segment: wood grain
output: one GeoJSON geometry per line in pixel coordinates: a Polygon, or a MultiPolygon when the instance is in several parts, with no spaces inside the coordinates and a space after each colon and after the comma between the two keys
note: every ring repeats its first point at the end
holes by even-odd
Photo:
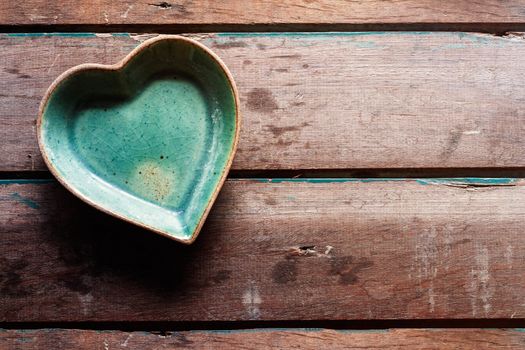
{"type": "Polygon", "coordinates": [[[483,182],[422,180],[333,182],[329,180],[269,182],[232,180],[227,182],[199,238],[193,246],[184,246],[110,217],[83,204],[54,182],[44,181],[4,182],[0,189],[0,322],[120,321],[224,321],[247,320],[458,319],[525,318],[524,292],[525,246],[523,231],[525,206],[524,181],[497,179],[483,182]]]}
{"type": "MultiPolygon", "coordinates": [[[[263,169],[452,168],[525,167],[525,80],[521,78],[525,67],[525,41],[518,36],[501,37],[458,33],[384,33],[284,34],[243,34],[201,35],[197,37],[219,54],[231,69],[239,88],[244,119],[239,148],[232,168],[238,170],[263,169]]],[[[25,171],[45,169],[37,147],[34,124],[40,99],[53,79],[66,69],[84,62],[115,63],[147,36],[109,35],[82,35],[29,36],[11,35],[0,36],[3,64],[0,70],[0,171],[25,171]]]]}
{"type": "Polygon", "coordinates": [[[129,2],[98,0],[95,7],[91,1],[62,0],[51,3],[44,0],[28,0],[23,2],[3,1],[0,5],[0,25],[59,25],[63,24],[76,25],[88,24],[103,25],[135,24],[144,26],[153,25],[218,25],[231,24],[254,25],[261,24],[273,26],[281,24],[309,24],[318,26],[324,24],[427,23],[525,23],[524,3],[520,0],[508,0],[504,2],[496,0],[473,1],[407,0],[379,1],[359,0],[354,1],[332,0],[297,1],[293,0],[252,0],[248,7],[243,0],[215,1],[161,1],[141,0],[129,2]]]}
{"type": "Polygon", "coordinates": [[[254,349],[366,349],[456,349],[472,350],[487,349],[522,349],[525,344],[525,335],[522,330],[506,329],[431,329],[410,329],[359,331],[309,330],[300,329],[280,330],[269,329],[236,331],[197,331],[165,332],[158,334],[143,332],[97,331],[56,329],[43,329],[39,330],[0,330],[0,350],[35,349],[76,349],[80,350],[133,349],[254,349]]]}

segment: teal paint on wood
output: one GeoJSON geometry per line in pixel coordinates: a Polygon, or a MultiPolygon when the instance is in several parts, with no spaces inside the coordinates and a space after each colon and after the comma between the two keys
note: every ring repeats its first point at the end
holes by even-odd
{"type": "MultiPolygon", "coordinates": [[[[521,178],[432,178],[420,179],[416,178],[412,179],[408,178],[259,178],[255,179],[244,179],[246,180],[250,180],[267,183],[281,183],[285,182],[296,183],[333,183],[356,182],[366,183],[377,182],[400,181],[415,181],[421,185],[440,184],[452,183],[457,184],[469,184],[473,185],[477,184],[484,185],[509,185],[521,180],[521,178]]],[[[234,179],[238,181],[243,179],[234,179]]]]}
{"type": "Polygon", "coordinates": [[[2,179],[4,180],[0,180],[0,185],[4,185],[23,184],[44,184],[53,183],[56,181],[53,179],[2,179]]]}
{"type": "MultiPolygon", "coordinates": [[[[347,36],[355,36],[359,37],[364,36],[391,36],[396,37],[402,35],[435,36],[456,36],[461,39],[472,38],[482,38],[482,40],[491,34],[472,33],[466,32],[443,32],[421,31],[372,31],[350,32],[340,32],[334,31],[332,32],[225,32],[217,33],[216,36],[221,37],[271,37],[275,36],[282,37],[313,37],[317,38],[322,37],[347,36]]],[[[496,38],[505,39],[502,37],[498,37],[496,38]]]]}
{"type": "MultiPolygon", "coordinates": [[[[323,37],[346,36],[358,36],[381,35],[397,35],[401,34],[422,35],[433,35],[440,32],[392,32],[388,31],[366,32],[339,32],[333,31],[335,32],[224,32],[215,34],[219,37],[261,37],[259,36],[268,37],[274,36],[283,37],[323,37]]],[[[449,33],[440,33],[442,34],[449,35],[449,33]]]]}
{"type": "Polygon", "coordinates": [[[123,32],[107,33],[102,34],[89,32],[36,32],[34,33],[8,33],[0,34],[1,35],[9,37],[20,37],[24,38],[31,37],[59,37],[84,38],[107,37],[105,36],[118,37],[131,37],[130,33],[123,32]]]}
{"type": "Polygon", "coordinates": [[[452,183],[460,184],[481,185],[510,185],[522,179],[514,178],[439,178],[437,179],[417,179],[418,183],[425,185],[429,184],[452,183]]]}
{"type": "Polygon", "coordinates": [[[37,209],[40,208],[40,205],[34,201],[28,198],[21,196],[18,192],[17,194],[16,192],[11,194],[11,199],[12,199],[27,206],[28,207],[33,209],[37,209]]]}
{"type": "Polygon", "coordinates": [[[44,32],[39,32],[35,33],[11,33],[3,34],[9,37],[48,37],[52,36],[65,37],[79,37],[83,38],[96,37],[96,33],[72,32],[68,33],[62,32],[52,32],[48,33],[44,32]]]}
{"type": "Polygon", "coordinates": [[[89,203],[104,211],[177,240],[189,243],[193,241],[229,169],[239,132],[238,100],[232,78],[221,61],[197,42],[179,37],[164,37],[146,41],[122,63],[111,68],[91,65],[75,68],[64,75],[54,84],[45,99],[39,125],[39,139],[45,160],[52,171],[72,192],[89,203]]]}
{"type": "MultiPolygon", "coordinates": [[[[279,183],[283,182],[302,183],[322,183],[345,182],[360,182],[364,183],[375,182],[400,181],[415,181],[422,185],[427,185],[437,183],[458,183],[475,184],[498,185],[512,184],[522,180],[522,178],[294,178],[235,178],[228,181],[250,181],[279,183]]],[[[42,184],[53,183],[56,181],[52,179],[9,179],[5,180],[0,180],[0,185],[19,184],[42,184]]]]}
{"type": "Polygon", "coordinates": [[[454,32],[439,32],[417,31],[395,32],[390,31],[384,32],[379,31],[377,32],[233,32],[215,33],[216,39],[229,39],[259,37],[279,37],[292,39],[294,40],[299,39],[304,40],[304,45],[309,45],[310,40],[328,40],[337,37],[345,37],[350,38],[348,42],[353,43],[359,48],[375,48],[386,45],[383,41],[380,45],[374,41],[374,37],[383,36],[388,36],[393,38],[393,44],[395,44],[395,38],[399,38],[402,35],[416,36],[413,40],[426,40],[426,37],[431,38],[440,37],[449,38],[455,41],[459,40],[461,42],[455,42],[439,45],[431,48],[432,51],[456,49],[462,50],[470,47],[489,46],[495,47],[510,46],[516,45],[516,41],[510,36],[495,36],[490,34],[480,33],[454,32]],[[366,42],[362,39],[368,39],[366,42]]]}

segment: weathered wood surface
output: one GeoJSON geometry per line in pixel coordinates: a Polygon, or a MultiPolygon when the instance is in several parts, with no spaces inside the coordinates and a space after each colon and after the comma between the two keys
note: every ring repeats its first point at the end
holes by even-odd
{"type": "Polygon", "coordinates": [[[333,0],[300,1],[294,0],[251,0],[248,6],[244,0],[214,1],[173,1],[143,0],[128,2],[105,0],[98,0],[95,7],[91,1],[63,0],[51,3],[45,0],[28,0],[23,2],[11,1],[1,1],[0,6],[0,25],[32,25],[89,24],[100,25],[133,24],[146,26],[154,24],[169,24],[173,25],[194,24],[218,25],[227,24],[244,24],[248,25],[261,24],[269,25],[288,24],[309,24],[318,26],[323,24],[430,23],[525,23],[524,2],[521,0],[509,0],[505,1],[489,0],[474,2],[466,0],[455,1],[427,0],[409,0],[379,1],[359,0],[355,1],[333,0]]]}
{"type": "Polygon", "coordinates": [[[522,349],[525,345],[525,333],[519,329],[434,329],[430,330],[410,329],[359,331],[309,330],[300,329],[280,330],[267,329],[238,331],[194,331],[166,332],[158,335],[146,332],[99,331],[55,329],[44,329],[40,330],[0,330],[0,350],[61,349],[96,350],[121,349],[133,350],[162,349],[309,349],[426,349],[462,349],[466,350],[493,349],[522,349]]]}
{"type": "MultiPolygon", "coordinates": [[[[239,149],[232,169],[305,169],[521,167],[525,166],[525,80],[522,73],[525,69],[525,41],[517,36],[498,37],[479,34],[445,33],[395,33],[291,34],[271,35],[244,34],[234,35],[202,35],[201,40],[217,52],[231,69],[241,92],[243,127],[239,149]]],[[[0,74],[0,171],[43,170],[44,166],[37,148],[34,125],[39,102],[47,86],[65,69],[84,62],[114,63],[121,58],[141,41],[145,36],[82,35],[78,36],[34,36],[4,35],[0,37],[2,63],[0,74]]]]}
{"type": "Polygon", "coordinates": [[[38,321],[190,321],[404,319],[480,318],[525,318],[523,293],[525,289],[524,182],[498,179],[482,184],[426,180],[411,181],[269,182],[231,180],[227,182],[199,238],[194,245],[187,247],[114,219],[82,203],[54,182],[4,183],[0,188],[0,321],[11,322],[38,321]]]}

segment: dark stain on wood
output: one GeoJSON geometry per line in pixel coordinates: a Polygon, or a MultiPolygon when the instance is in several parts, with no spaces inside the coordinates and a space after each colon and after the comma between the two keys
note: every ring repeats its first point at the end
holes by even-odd
{"type": "Polygon", "coordinates": [[[215,41],[213,44],[214,49],[215,48],[222,49],[238,48],[242,48],[247,47],[247,43],[243,41],[230,41],[219,43],[215,41]]]}
{"type": "Polygon", "coordinates": [[[259,43],[257,43],[256,46],[259,50],[266,50],[266,45],[259,43]]]}
{"type": "Polygon", "coordinates": [[[297,54],[290,54],[280,55],[270,56],[269,58],[279,58],[293,59],[297,59],[301,58],[301,55],[296,53],[297,54]]]}
{"type": "Polygon", "coordinates": [[[472,242],[472,240],[467,238],[463,238],[465,239],[462,239],[451,245],[457,245],[466,244],[472,242]]]}
{"type": "Polygon", "coordinates": [[[182,15],[186,17],[190,16],[194,14],[192,11],[188,10],[188,7],[182,4],[172,4],[172,8],[173,8],[177,11],[182,15]]]}
{"type": "Polygon", "coordinates": [[[243,63],[243,65],[248,65],[252,64],[252,61],[250,60],[244,60],[243,63]]]}
{"type": "Polygon", "coordinates": [[[277,205],[277,201],[276,201],[275,197],[272,196],[268,196],[264,198],[264,202],[266,205],[273,206],[277,205]]]}
{"type": "Polygon", "coordinates": [[[219,284],[224,282],[230,279],[231,273],[231,271],[230,270],[226,270],[222,269],[224,270],[220,270],[212,277],[212,281],[216,284],[219,284]]]}
{"type": "Polygon", "coordinates": [[[247,95],[247,106],[250,110],[260,112],[266,113],[270,113],[279,108],[276,101],[270,90],[263,88],[253,88],[247,95]]]}
{"type": "Polygon", "coordinates": [[[279,139],[276,144],[280,146],[285,147],[291,146],[294,142],[292,141],[286,141],[282,139],[279,139]]]}
{"type": "Polygon", "coordinates": [[[15,75],[19,78],[25,79],[30,78],[31,78],[31,76],[27,74],[21,73],[18,69],[14,68],[5,68],[4,70],[8,73],[15,75]]]}
{"type": "Polygon", "coordinates": [[[8,259],[2,259],[2,272],[0,272],[0,295],[3,295],[16,298],[21,297],[26,297],[31,294],[29,290],[27,290],[27,286],[24,285],[22,277],[24,268],[28,267],[28,263],[22,259],[18,259],[13,261],[9,261],[8,259]]]}
{"type": "Polygon", "coordinates": [[[339,283],[345,285],[355,284],[358,280],[358,273],[362,270],[371,267],[373,264],[373,262],[366,258],[362,258],[355,262],[353,256],[343,256],[339,257],[332,257],[330,260],[331,269],[329,274],[339,276],[339,283]]]}
{"type": "Polygon", "coordinates": [[[92,288],[87,284],[85,282],[82,277],[84,274],[78,271],[75,271],[74,274],[69,274],[61,278],[62,285],[73,292],[77,292],[83,295],[86,295],[90,293],[92,288]]]}
{"type": "Polygon", "coordinates": [[[284,284],[295,281],[297,278],[297,263],[295,259],[287,259],[277,263],[274,267],[272,271],[272,277],[274,282],[280,284],[284,284]]]}
{"type": "Polygon", "coordinates": [[[274,136],[274,137],[278,137],[283,135],[284,133],[296,131],[300,130],[301,129],[297,126],[292,126],[280,127],[272,125],[270,125],[266,127],[274,136]]]}
{"type": "Polygon", "coordinates": [[[194,343],[193,341],[189,340],[185,333],[178,332],[172,336],[172,338],[175,342],[173,345],[185,347],[189,347],[193,345],[194,343]]]}
{"type": "Polygon", "coordinates": [[[305,122],[300,125],[290,126],[280,127],[272,125],[266,126],[267,129],[276,137],[282,136],[284,134],[288,132],[300,131],[303,127],[310,126],[310,124],[306,122],[305,122]]]}
{"type": "Polygon", "coordinates": [[[455,152],[458,147],[459,144],[462,137],[462,133],[461,130],[451,130],[447,141],[446,145],[441,155],[442,159],[446,160],[447,159],[455,152]]]}

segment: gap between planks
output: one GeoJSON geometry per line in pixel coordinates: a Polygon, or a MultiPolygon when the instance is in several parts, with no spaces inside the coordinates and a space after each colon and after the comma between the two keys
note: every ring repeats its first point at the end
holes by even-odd
{"type": "Polygon", "coordinates": [[[328,24],[270,24],[204,24],[194,25],[180,24],[158,25],[153,24],[123,25],[66,25],[47,24],[37,25],[0,25],[0,33],[73,33],[91,32],[108,33],[122,32],[138,34],[149,34],[153,33],[166,34],[206,33],[213,32],[217,33],[238,32],[246,33],[255,32],[269,33],[286,32],[385,32],[389,31],[396,32],[418,31],[433,32],[465,32],[491,34],[497,36],[504,36],[510,32],[525,32],[525,23],[409,23],[389,24],[385,23],[357,24],[334,23],[328,24]]]}
{"type": "Polygon", "coordinates": [[[253,329],[233,331],[229,330],[217,330],[173,332],[169,331],[147,332],[97,331],[54,329],[41,329],[39,330],[0,330],[0,349],[7,348],[41,349],[54,348],[99,349],[107,350],[116,348],[137,349],[156,349],[168,347],[193,349],[197,348],[216,349],[230,348],[237,349],[282,349],[286,348],[317,349],[321,348],[336,349],[363,349],[367,348],[382,349],[459,349],[522,349],[525,337],[522,329],[436,329],[432,330],[418,329],[374,330],[365,331],[317,329],[253,329]]]}
{"type": "MultiPolygon", "coordinates": [[[[385,168],[381,169],[304,169],[282,170],[278,169],[274,170],[257,169],[249,170],[229,170],[228,179],[300,179],[320,179],[324,178],[353,179],[365,179],[369,178],[378,179],[390,179],[439,178],[443,179],[456,178],[525,178],[525,168],[445,168],[427,169],[423,168],[413,169],[394,169],[385,168]]],[[[0,180],[21,180],[44,179],[53,179],[52,174],[48,171],[0,171],[0,180]]]]}
{"type": "Polygon", "coordinates": [[[359,320],[307,320],[273,321],[149,321],[116,321],[102,322],[92,321],[70,322],[0,322],[0,329],[23,330],[58,329],[105,330],[127,331],[164,332],[203,330],[232,331],[286,329],[326,329],[356,331],[399,329],[426,329],[430,330],[447,328],[452,329],[497,328],[517,329],[525,331],[525,318],[481,319],[468,319],[394,319],[372,320],[365,319],[359,320]]]}

